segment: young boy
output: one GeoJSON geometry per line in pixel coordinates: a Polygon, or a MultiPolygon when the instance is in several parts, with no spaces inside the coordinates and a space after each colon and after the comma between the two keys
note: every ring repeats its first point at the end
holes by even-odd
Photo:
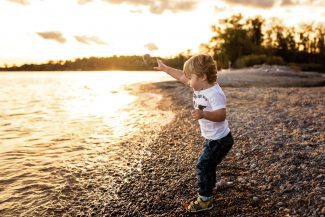
{"type": "Polygon", "coordinates": [[[164,64],[161,60],[157,59],[158,66],[154,68],[165,72],[186,85],[190,86],[193,90],[193,100],[194,108],[191,112],[193,119],[198,120],[202,135],[205,139],[202,152],[197,162],[196,167],[198,183],[198,197],[184,205],[187,211],[196,212],[212,209],[213,205],[212,204],[213,197],[212,192],[216,182],[216,167],[222,160],[230,150],[234,142],[226,118],[226,96],[217,82],[217,70],[216,63],[210,55],[200,55],[195,55],[185,62],[183,69],[183,71],[175,69],[164,64]]]}

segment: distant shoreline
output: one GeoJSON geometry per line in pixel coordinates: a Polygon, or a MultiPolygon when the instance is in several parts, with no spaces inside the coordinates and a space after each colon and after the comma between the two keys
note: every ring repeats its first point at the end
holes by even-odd
{"type": "Polygon", "coordinates": [[[7,70],[7,71],[2,70],[2,72],[0,69],[0,73],[3,72],[106,72],[123,71],[123,72],[127,71],[131,72],[144,71],[156,71],[153,69],[137,70],[127,70],[117,69],[115,70],[111,69],[109,70],[56,70],[58,71],[54,70],[43,70],[35,71],[23,70],[11,71],[7,70]]]}
{"type": "MultiPolygon", "coordinates": [[[[258,65],[246,68],[238,69],[232,69],[230,70],[226,69],[218,71],[218,82],[221,86],[230,87],[310,87],[325,86],[325,74],[320,72],[308,72],[295,70],[288,66],[272,65],[258,65]]],[[[88,71],[84,70],[76,71],[72,70],[56,71],[0,71],[5,73],[100,73],[111,72],[109,73],[128,72],[153,72],[151,73],[160,72],[161,71],[149,70],[90,70],[88,71]]]]}

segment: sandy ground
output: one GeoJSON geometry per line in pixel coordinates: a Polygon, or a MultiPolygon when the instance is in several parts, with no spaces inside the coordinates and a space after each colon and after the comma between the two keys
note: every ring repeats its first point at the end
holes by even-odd
{"type": "MultiPolygon", "coordinates": [[[[238,88],[236,82],[227,85],[224,79],[240,81],[247,78],[247,74],[241,74],[241,78],[237,75],[219,79],[228,100],[227,110],[229,123],[235,139],[235,143],[231,151],[217,169],[218,179],[233,183],[219,188],[214,191],[215,198],[213,210],[197,215],[186,213],[182,207],[183,203],[196,196],[195,164],[202,147],[203,139],[200,135],[198,123],[192,120],[190,115],[191,105],[191,90],[177,82],[164,82],[141,86],[137,94],[144,92],[152,92],[162,94],[163,98],[157,108],[163,110],[173,111],[175,118],[171,123],[156,132],[155,137],[148,137],[144,134],[132,141],[136,143],[145,139],[149,142],[141,163],[141,170],[135,170],[126,177],[127,181],[123,183],[119,189],[117,199],[97,205],[92,215],[122,216],[320,216],[325,215],[324,178],[325,163],[324,159],[325,137],[324,129],[325,113],[325,87],[276,87],[279,78],[276,74],[266,87],[258,81],[264,82],[264,78],[249,81],[250,85],[246,84],[238,88]]],[[[317,73],[312,76],[304,74],[304,81],[292,76],[292,84],[298,80],[297,86],[313,86],[315,79],[322,82],[323,77],[317,73]]],[[[128,145],[133,145],[131,140],[128,145]]],[[[290,80],[289,75],[285,79],[290,80]]]]}

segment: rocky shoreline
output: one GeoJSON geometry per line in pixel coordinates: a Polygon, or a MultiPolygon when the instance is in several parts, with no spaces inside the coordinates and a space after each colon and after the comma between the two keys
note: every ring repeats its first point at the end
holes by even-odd
{"type": "MultiPolygon", "coordinates": [[[[223,162],[218,166],[217,173],[218,178],[230,184],[216,189],[215,194],[214,207],[211,211],[194,216],[325,216],[324,178],[325,162],[324,157],[325,137],[323,126],[325,118],[324,106],[325,87],[302,88],[292,87],[288,88],[270,87],[223,87],[228,100],[227,108],[228,118],[235,140],[233,148],[223,162]]],[[[159,131],[155,137],[150,137],[145,153],[141,162],[141,169],[133,170],[124,180],[118,191],[118,199],[97,204],[91,215],[122,216],[193,216],[185,212],[181,205],[196,195],[195,163],[201,150],[203,140],[199,131],[198,123],[192,120],[189,113],[192,107],[190,89],[176,82],[164,82],[142,85],[138,93],[145,92],[160,93],[163,97],[157,109],[174,111],[175,117],[173,121],[159,131]]],[[[140,137],[128,144],[137,143],[144,139],[140,137]]]]}
{"type": "Polygon", "coordinates": [[[257,66],[242,69],[222,70],[218,73],[218,79],[219,83],[223,86],[232,87],[306,87],[325,86],[325,74],[314,72],[306,72],[295,70],[288,66],[270,65],[255,65],[257,66]]]}

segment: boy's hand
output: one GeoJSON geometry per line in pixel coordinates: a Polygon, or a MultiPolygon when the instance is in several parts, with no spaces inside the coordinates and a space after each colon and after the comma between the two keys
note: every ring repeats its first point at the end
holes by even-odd
{"type": "Polygon", "coordinates": [[[194,109],[196,110],[192,110],[191,112],[193,119],[198,120],[202,118],[203,118],[203,111],[198,109],[194,109]]]}
{"type": "Polygon", "coordinates": [[[156,67],[154,67],[154,69],[162,71],[166,71],[165,70],[167,66],[161,61],[163,60],[161,60],[157,58],[156,58],[158,66],[156,67]]]}

